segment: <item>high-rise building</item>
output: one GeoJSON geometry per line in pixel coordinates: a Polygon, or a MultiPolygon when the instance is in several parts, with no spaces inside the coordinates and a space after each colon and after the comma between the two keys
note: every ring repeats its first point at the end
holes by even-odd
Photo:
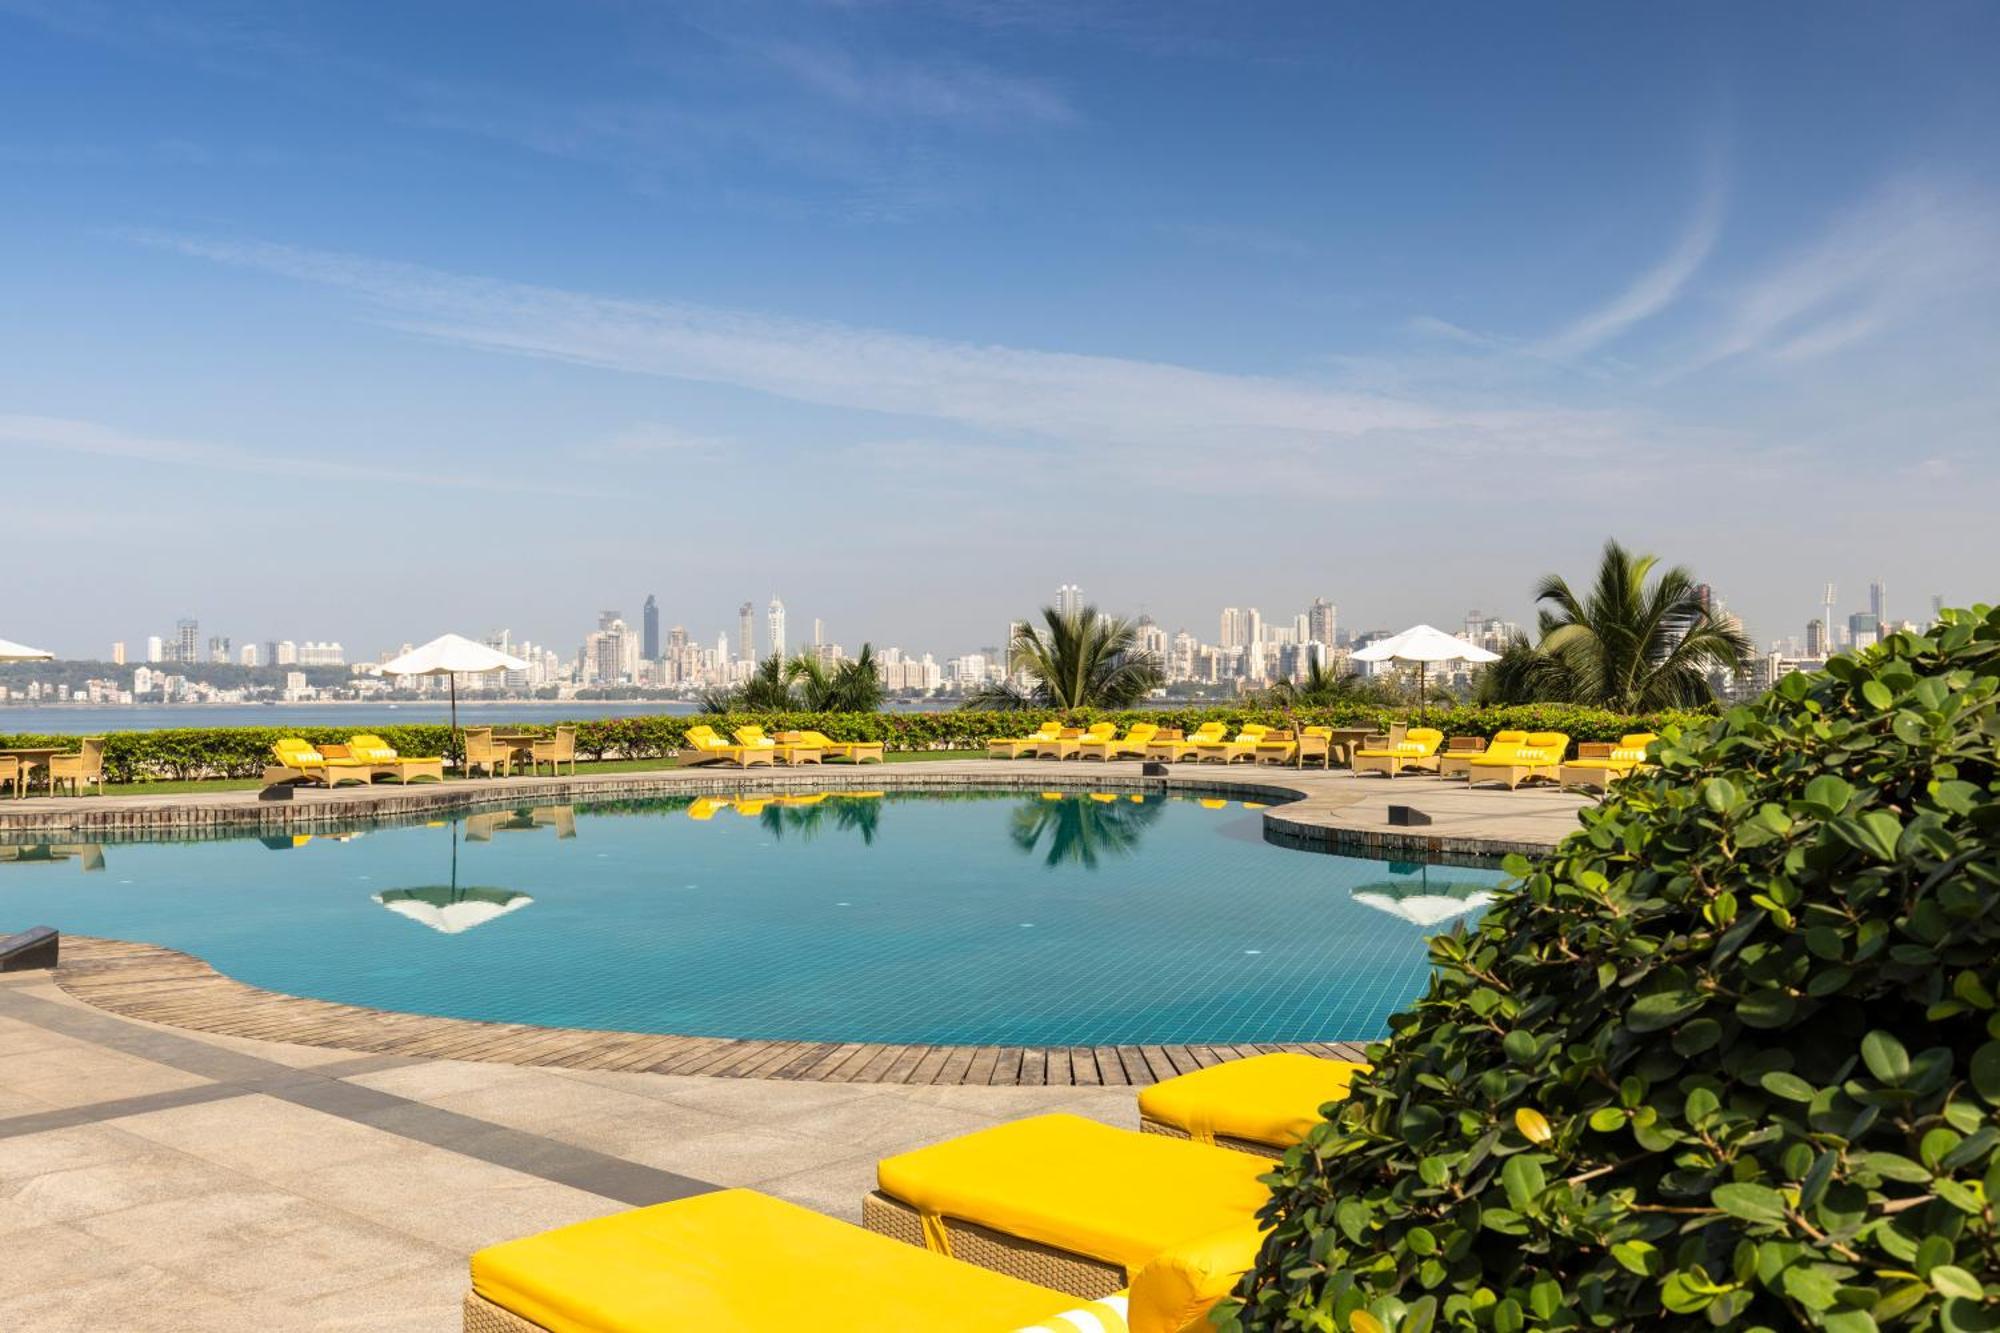
{"type": "Polygon", "coordinates": [[[1074,616],[1080,613],[1083,605],[1082,596],[1079,586],[1074,584],[1064,584],[1059,587],[1056,603],[1057,611],[1065,617],[1074,616]]]}
{"type": "Polygon", "coordinates": [[[815,617],[812,623],[812,634],[811,645],[816,651],[824,645],[824,632],[822,619],[815,617]]]}
{"type": "Polygon", "coordinates": [[[647,594],[642,612],[642,655],[648,661],[658,660],[661,656],[661,648],[659,628],[659,612],[655,595],[647,594]]]}
{"type": "Polygon", "coordinates": [[[1808,660],[1823,661],[1828,656],[1829,648],[1826,625],[1822,619],[1815,618],[1807,621],[1806,630],[1805,655],[1808,660]]]}
{"type": "Polygon", "coordinates": [[[1224,607],[1220,615],[1219,636],[1218,645],[1225,650],[1239,648],[1244,645],[1246,632],[1246,618],[1240,608],[1224,607]]]}
{"type": "Polygon", "coordinates": [[[1934,622],[1940,617],[1944,606],[1944,597],[1942,593],[1934,593],[1931,598],[1932,618],[1934,622]]]}
{"type": "Polygon", "coordinates": [[[216,663],[227,663],[231,661],[231,640],[225,636],[211,636],[208,643],[208,661],[216,663]]]}
{"type": "Polygon", "coordinates": [[[154,635],[147,638],[146,643],[146,661],[150,664],[158,664],[164,660],[165,648],[161,636],[154,635]]]}
{"type": "Polygon", "coordinates": [[[1010,678],[1021,669],[1023,657],[1019,649],[1020,640],[1029,627],[1027,622],[1019,620],[1010,620],[1002,654],[1006,673],[1010,678]]]}
{"type": "Polygon", "coordinates": [[[775,593],[767,608],[767,623],[771,652],[782,660],[786,653],[786,627],[785,608],[775,593]]]}
{"type": "Polygon", "coordinates": [[[126,644],[122,641],[115,641],[111,647],[111,661],[116,665],[124,665],[126,660],[126,644]]]}
{"type": "Polygon", "coordinates": [[[746,601],[739,608],[739,635],[738,658],[743,661],[753,662],[757,659],[755,631],[755,611],[753,603],[746,601]]]}
{"type": "Polygon", "coordinates": [[[1878,627],[1886,622],[1886,587],[1883,579],[1877,578],[1869,584],[1869,609],[1878,627]]]}
{"type": "Polygon", "coordinates": [[[293,641],[283,640],[273,644],[270,665],[279,666],[295,665],[299,661],[297,646],[293,641]]]}
{"type": "Polygon", "coordinates": [[[244,667],[253,668],[259,666],[259,651],[256,644],[247,644],[242,646],[239,653],[239,664],[244,667]]]}
{"type": "Polygon", "coordinates": [[[1336,639],[1337,607],[1322,597],[1315,597],[1307,611],[1307,631],[1306,638],[1331,647],[1336,639]]]}
{"type": "Polygon", "coordinates": [[[1848,620],[1848,643],[1856,649],[1872,645],[1880,639],[1882,631],[1881,623],[1872,612],[1858,612],[1851,615],[1848,620]]]}
{"type": "Polygon", "coordinates": [[[1256,607],[1248,608],[1245,618],[1243,642],[1245,646],[1262,645],[1265,641],[1265,633],[1260,611],[1256,607]]]}
{"type": "Polygon", "coordinates": [[[176,621],[174,653],[171,660],[188,664],[199,662],[199,624],[195,618],[184,618],[176,621]]]}

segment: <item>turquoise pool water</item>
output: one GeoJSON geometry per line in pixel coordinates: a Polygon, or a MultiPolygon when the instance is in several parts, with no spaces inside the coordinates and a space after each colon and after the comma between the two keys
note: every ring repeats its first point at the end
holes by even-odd
{"type": "Polygon", "coordinates": [[[1406,865],[1283,849],[1262,842],[1260,814],[1238,803],[1180,797],[986,792],[669,799],[516,809],[328,836],[93,843],[0,843],[0,929],[38,925],[182,948],[249,984],[298,995],[426,1014],[564,1026],[769,1039],[1034,1045],[1332,1040],[1375,1037],[1425,983],[1425,936],[1478,913],[1498,871],[1406,865]]]}

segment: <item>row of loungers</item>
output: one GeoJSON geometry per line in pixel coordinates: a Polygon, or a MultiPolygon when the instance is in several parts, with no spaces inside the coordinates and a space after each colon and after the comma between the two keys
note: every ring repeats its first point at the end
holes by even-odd
{"type": "Polygon", "coordinates": [[[1566,759],[1571,737],[1559,732],[1500,731],[1490,742],[1477,737],[1446,738],[1438,729],[1419,727],[1391,735],[1386,744],[1358,749],[1352,762],[1355,773],[1374,772],[1392,778],[1407,773],[1428,773],[1444,778],[1462,778],[1474,785],[1497,782],[1512,790],[1526,782],[1540,780],[1564,785],[1605,790],[1613,780],[1649,764],[1648,747],[1659,738],[1651,733],[1626,734],[1617,744],[1581,743],[1575,759],[1566,759]]]}
{"type": "Polygon", "coordinates": [[[1333,732],[1328,727],[1308,726],[1295,732],[1247,723],[1231,738],[1224,723],[1209,722],[1190,733],[1146,723],[1133,724],[1122,738],[1113,723],[1100,723],[1079,730],[1048,721],[1033,735],[989,741],[988,756],[998,758],[1096,759],[1102,761],[1130,758],[1169,762],[1255,762],[1290,765],[1312,762],[1330,765],[1333,732]]]}
{"type": "MultiPolygon", "coordinates": [[[[1352,754],[1352,770],[1394,777],[1411,772],[1466,779],[1470,784],[1500,783],[1512,790],[1527,782],[1539,780],[1603,790],[1614,779],[1648,764],[1647,747],[1659,738],[1650,732],[1624,735],[1617,744],[1582,743],[1575,759],[1566,759],[1571,737],[1559,732],[1501,731],[1490,742],[1480,737],[1447,738],[1438,729],[1395,727],[1375,745],[1364,745],[1352,754]]],[[[1138,758],[1151,761],[1244,762],[1295,765],[1316,761],[1331,766],[1332,729],[1310,725],[1295,732],[1246,723],[1232,739],[1224,723],[1208,722],[1190,734],[1145,723],[1133,724],[1121,738],[1114,723],[1099,723],[1083,730],[1048,721],[1033,735],[989,741],[988,755],[995,758],[1098,759],[1138,758]]]]}
{"type": "Polygon", "coordinates": [[[860,1228],[750,1190],[724,1190],[605,1217],[487,1248],[473,1255],[463,1326],[467,1333],[625,1333],[672,1328],[747,1333],[808,1328],[835,1333],[887,1330],[1179,1333],[1207,1327],[1208,1313],[1254,1261],[1262,1236],[1255,1214],[1269,1197],[1260,1177],[1316,1124],[1366,1066],[1279,1052],[1209,1067],[1155,1085],[1139,1093],[1140,1133],[1061,1113],[1031,1117],[881,1160],[860,1228]]]}
{"type": "Polygon", "coordinates": [[[760,725],[747,725],[733,730],[733,742],[718,735],[711,726],[704,724],[689,727],[680,755],[682,765],[726,764],[741,768],[756,766],[819,764],[829,759],[853,763],[884,762],[886,745],[882,742],[835,742],[817,731],[785,731],[767,737],[760,725]]]}
{"type": "Polygon", "coordinates": [[[443,781],[443,759],[439,757],[404,757],[375,734],[362,733],[351,736],[346,743],[315,746],[300,738],[283,738],[272,746],[273,762],[264,769],[264,786],[316,784],[330,788],[349,781],[369,785],[378,777],[390,777],[404,783],[420,777],[443,781]]]}

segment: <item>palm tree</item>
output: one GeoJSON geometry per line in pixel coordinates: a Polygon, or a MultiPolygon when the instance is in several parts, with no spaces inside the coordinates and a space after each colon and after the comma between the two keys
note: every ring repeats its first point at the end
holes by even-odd
{"type": "Polygon", "coordinates": [[[769,712],[788,711],[794,704],[786,673],[786,664],[775,651],[760,662],[750,677],[737,692],[735,698],[736,707],[746,711],[769,712]]]}
{"type": "Polygon", "coordinates": [[[873,713],[880,710],[885,691],[878,666],[870,643],[864,641],[857,657],[839,662],[833,681],[833,706],[836,711],[873,713]]]}
{"type": "Polygon", "coordinates": [[[1043,608],[1044,629],[1023,623],[1010,646],[1010,658],[1031,681],[1026,689],[1009,682],[977,691],[964,706],[975,709],[1064,708],[1129,708],[1164,681],[1160,666],[1152,655],[1138,650],[1136,626],[1123,619],[1101,615],[1093,605],[1068,615],[1051,606],[1043,608]]]}
{"type": "Polygon", "coordinates": [[[1273,684],[1266,693],[1270,706],[1281,708],[1325,707],[1340,704],[1386,704],[1399,702],[1399,693],[1385,681],[1367,678],[1350,669],[1346,670],[1317,660],[1308,661],[1305,677],[1298,681],[1284,680],[1273,684]]]}
{"type": "Polygon", "coordinates": [[[785,680],[796,689],[798,702],[802,710],[810,712],[824,712],[837,711],[835,678],[817,656],[803,651],[785,665],[785,680]]]}
{"type": "Polygon", "coordinates": [[[1563,695],[1563,700],[1634,713],[1704,703],[1714,698],[1708,677],[1714,671],[1738,672],[1747,665],[1753,646],[1741,630],[1715,616],[1705,603],[1689,570],[1678,566],[1656,572],[1657,556],[1630,553],[1614,540],[1606,543],[1596,581],[1587,596],[1579,596],[1561,576],[1547,575],[1537,587],[1540,639],[1534,653],[1541,659],[1528,673],[1537,690],[1563,695]]]}

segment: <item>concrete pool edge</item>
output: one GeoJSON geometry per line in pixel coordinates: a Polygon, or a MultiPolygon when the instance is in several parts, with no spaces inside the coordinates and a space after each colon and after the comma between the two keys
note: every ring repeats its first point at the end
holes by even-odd
{"type": "Polygon", "coordinates": [[[1485,790],[1425,777],[1393,779],[1358,777],[1344,770],[1180,766],[1167,778],[1146,778],[1137,763],[968,760],[907,765],[819,766],[743,772],[685,769],[543,778],[474,779],[441,784],[300,791],[289,801],[260,801],[255,791],[0,801],[0,834],[120,835],[211,830],[308,832],[357,821],[404,818],[498,807],[623,797],[842,790],[1084,790],[1213,792],[1283,807],[1263,813],[1267,840],[1292,847],[1426,861],[1546,853],[1571,829],[1586,798],[1553,789],[1485,790]],[[1391,793],[1401,802],[1434,808],[1434,824],[1421,828],[1390,826],[1386,810],[1391,793]]]}
{"type": "Polygon", "coordinates": [[[238,982],[188,953],[144,943],[68,935],[54,980],[65,993],[88,1005],[125,1018],[218,1035],[402,1057],[589,1070],[818,1082],[1012,1086],[1142,1086],[1202,1067],[1276,1051],[1293,1051],[1346,1060],[1364,1059],[1364,1042],[1042,1047],[806,1042],[683,1036],[551,1027],[427,1016],[286,995],[238,982]]]}

